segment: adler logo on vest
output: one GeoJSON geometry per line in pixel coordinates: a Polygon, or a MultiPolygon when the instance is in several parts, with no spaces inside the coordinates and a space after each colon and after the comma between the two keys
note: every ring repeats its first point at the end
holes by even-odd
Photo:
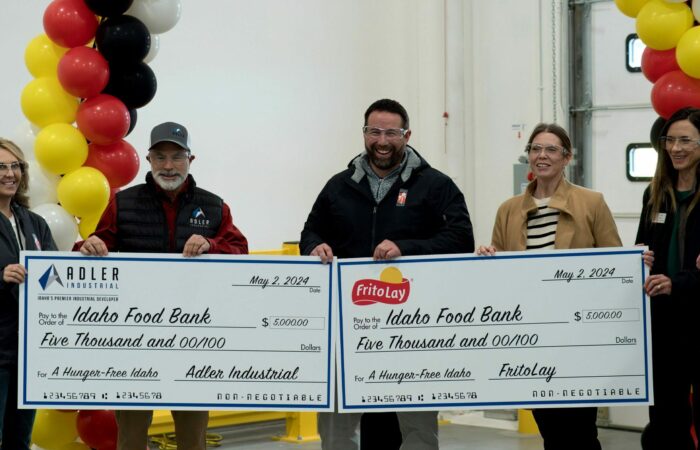
{"type": "Polygon", "coordinates": [[[196,207],[192,212],[189,220],[189,224],[194,227],[206,228],[210,225],[210,220],[206,216],[204,212],[201,207],[196,207]]]}

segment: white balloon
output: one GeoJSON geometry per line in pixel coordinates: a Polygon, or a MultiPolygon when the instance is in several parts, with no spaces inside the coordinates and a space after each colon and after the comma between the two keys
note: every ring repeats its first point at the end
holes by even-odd
{"type": "Polygon", "coordinates": [[[692,3],[692,11],[695,18],[695,20],[700,20],[700,0],[693,0],[692,3]]]}
{"type": "Polygon", "coordinates": [[[32,208],[32,211],[42,216],[49,226],[55,242],[59,250],[66,251],[70,251],[78,236],[78,226],[75,217],[70,214],[57,204],[51,204],[47,203],[32,208]]]}
{"type": "Polygon", "coordinates": [[[52,174],[42,169],[39,163],[35,160],[28,160],[28,169],[27,173],[29,178],[29,188],[28,192],[30,208],[46,203],[57,203],[58,201],[56,188],[60,179],[59,175],[52,174]]]}
{"type": "Polygon", "coordinates": [[[25,155],[25,159],[34,159],[34,147],[36,136],[33,128],[28,121],[16,127],[14,134],[10,138],[14,143],[18,145],[25,155]]]}
{"type": "Polygon", "coordinates": [[[139,19],[145,24],[151,34],[161,34],[173,28],[180,18],[181,12],[181,0],[135,0],[132,5],[124,14],[130,15],[139,19]]]}
{"type": "Polygon", "coordinates": [[[150,49],[144,60],[145,63],[150,63],[156,56],[159,50],[159,44],[160,46],[159,39],[160,41],[159,35],[151,35],[151,42],[150,49]]]}

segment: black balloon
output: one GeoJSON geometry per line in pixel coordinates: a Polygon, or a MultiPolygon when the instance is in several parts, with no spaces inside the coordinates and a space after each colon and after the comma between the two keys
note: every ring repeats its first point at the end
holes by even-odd
{"type": "Polygon", "coordinates": [[[85,0],[85,3],[91,11],[100,16],[104,17],[108,17],[120,15],[127,11],[131,6],[134,0],[85,0]]]}
{"type": "Polygon", "coordinates": [[[650,130],[650,141],[653,147],[658,151],[659,141],[660,135],[661,137],[661,132],[667,121],[662,117],[658,117],[653,124],[650,130]]]}
{"type": "Polygon", "coordinates": [[[118,98],[125,104],[128,109],[140,108],[150,102],[155,95],[157,87],[157,83],[155,75],[151,68],[145,63],[141,62],[127,64],[120,64],[116,65],[110,64],[110,79],[103,93],[109,94],[118,98]]]}
{"type": "Polygon", "coordinates": [[[137,110],[135,109],[129,109],[130,121],[130,125],[128,130],[125,136],[127,136],[132,132],[135,127],[137,119],[137,110]]]}
{"type": "Polygon", "coordinates": [[[117,62],[133,62],[142,61],[147,55],[150,49],[151,39],[149,31],[145,24],[138,19],[128,15],[122,15],[111,17],[101,23],[98,27],[96,33],[95,40],[98,50],[110,63],[117,62]]]}

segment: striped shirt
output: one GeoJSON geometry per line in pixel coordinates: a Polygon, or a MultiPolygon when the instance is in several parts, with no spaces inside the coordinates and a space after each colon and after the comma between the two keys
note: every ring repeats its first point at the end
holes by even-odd
{"type": "Polygon", "coordinates": [[[538,249],[554,249],[555,235],[560,212],[547,206],[551,198],[535,199],[534,200],[538,208],[536,212],[528,216],[527,223],[527,250],[538,249]]]}

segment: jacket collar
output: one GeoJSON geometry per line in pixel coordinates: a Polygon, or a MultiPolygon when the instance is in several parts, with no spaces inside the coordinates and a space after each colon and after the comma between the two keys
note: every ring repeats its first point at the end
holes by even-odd
{"type": "MultiPolygon", "coordinates": [[[[553,194],[548,205],[550,208],[558,210],[561,213],[559,221],[561,222],[569,219],[572,215],[571,209],[569,205],[569,194],[574,186],[563,177],[553,194]]],[[[521,213],[524,225],[526,224],[528,215],[538,210],[533,197],[537,181],[535,178],[527,187],[521,207],[521,213]]],[[[573,228],[562,227],[558,226],[555,238],[555,248],[569,248],[574,236],[574,232],[573,228]]]]}
{"type": "MultiPolygon", "coordinates": [[[[406,182],[411,176],[413,171],[428,165],[428,164],[418,153],[415,149],[408,145],[406,145],[405,156],[400,175],[401,181],[406,182]]],[[[353,172],[350,178],[358,184],[366,174],[366,170],[364,162],[368,159],[366,151],[365,153],[358,155],[349,163],[348,168],[354,171],[353,172]]]]}
{"type": "MultiPolygon", "coordinates": [[[[562,178],[550,200],[549,207],[560,211],[567,214],[572,214],[568,205],[568,195],[573,186],[566,179],[562,178]]],[[[533,195],[537,185],[537,180],[535,179],[528,185],[524,194],[524,200],[522,204],[521,211],[522,217],[526,220],[528,215],[537,210],[533,195]]]]}

